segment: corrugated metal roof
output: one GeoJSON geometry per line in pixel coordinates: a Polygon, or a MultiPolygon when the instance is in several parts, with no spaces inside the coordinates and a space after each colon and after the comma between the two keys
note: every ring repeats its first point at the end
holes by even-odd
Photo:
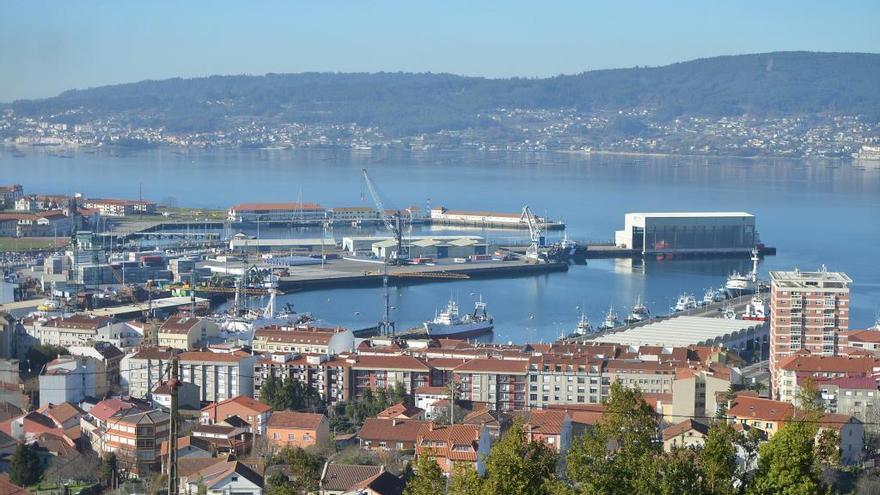
{"type": "Polygon", "coordinates": [[[592,342],[611,343],[634,346],[653,345],[672,347],[685,347],[689,345],[698,345],[711,344],[714,340],[731,336],[735,333],[762,326],[761,322],[690,316],[681,316],[650,324],[598,337],[592,342]]]}

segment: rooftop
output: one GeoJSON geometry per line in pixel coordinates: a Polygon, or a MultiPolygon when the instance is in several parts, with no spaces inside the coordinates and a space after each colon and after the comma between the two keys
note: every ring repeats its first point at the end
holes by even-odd
{"type": "Polygon", "coordinates": [[[853,280],[843,272],[829,272],[823,266],[817,271],[812,272],[808,271],[801,271],[797,269],[793,271],[770,271],[771,282],[776,286],[782,288],[796,289],[831,288],[846,288],[853,280]]]}
{"type": "Polygon", "coordinates": [[[690,316],[682,316],[645,325],[640,327],[612,333],[597,337],[593,342],[608,343],[616,343],[625,345],[640,346],[646,345],[653,346],[686,347],[690,345],[700,345],[712,343],[716,339],[732,336],[736,333],[763,326],[762,322],[690,316]]]}
{"type": "Polygon", "coordinates": [[[323,414],[309,413],[305,413],[290,411],[275,411],[270,417],[268,423],[268,428],[289,428],[314,430],[318,428],[321,423],[325,418],[323,414]]]}

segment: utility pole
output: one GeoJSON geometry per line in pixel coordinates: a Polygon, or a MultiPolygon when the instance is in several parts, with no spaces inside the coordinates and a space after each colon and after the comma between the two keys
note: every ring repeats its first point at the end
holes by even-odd
{"type": "Polygon", "coordinates": [[[178,361],[176,356],[170,360],[170,377],[169,384],[171,399],[170,404],[169,427],[169,438],[168,473],[168,495],[176,495],[178,492],[178,452],[177,448],[178,430],[178,424],[177,420],[178,410],[178,390],[180,383],[178,379],[178,361]]]}

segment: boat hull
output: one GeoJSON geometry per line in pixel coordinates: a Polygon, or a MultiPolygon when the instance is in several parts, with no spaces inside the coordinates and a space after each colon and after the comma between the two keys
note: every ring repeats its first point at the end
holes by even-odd
{"type": "Polygon", "coordinates": [[[427,336],[433,338],[450,338],[473,337],[492,333],[494,328],[494,324],[486,322],[487,323],[479,323],[455,325],[443,325],[431,323],[426,323],[424,326],[427,336]]]}

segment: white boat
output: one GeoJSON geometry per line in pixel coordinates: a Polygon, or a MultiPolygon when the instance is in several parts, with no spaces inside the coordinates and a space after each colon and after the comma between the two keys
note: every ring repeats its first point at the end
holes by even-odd
{"type": "Polygon", "coordinates": [[[757,249],[753,248],[751,252],[752,268],[750,273],[744,274],[734,271],[728,278],[724,286],[725,291],[729,297],[737,297],[743,295],[752,294],[759,291],[759,284],[757,276],[757,267],[759,258],[757,249]]]}
{"type": "Polygon", "coordinates": [[[766,306],[763,298],[758,295],[754,295],[741,316],[741,320],[746,320],[764,322],[767,320],[767,315],[766,306]]]}
{"type": "Polygon", "coordinates": [[[592,326],[586,314],[582,312],[579,320],[574,331],[568,336],[574,338],[584,336],[593,332],[592,326]]]}
{"type": "Polygon", "coordinates": [[[632,323],[636,323],[648,320],[651,316],[648,307],[642,303],[639,296],[632,310],[629,314],[624,321],[628,324],[632,323]]]}
{"type": "Polygon", "coordinates": [[[722,311],[722,317],[729,320],[735,320],[737,315],[736,314],[732,306],[728,303],[726,303],[722,311]]]}
{"type": "Polygon", "coordinates": [[[695,298],[693,296],[686,293],[682,293],[679,297],[674,308],[673,308],[675,312],[682,312],[697,308],[697,305],[695,298]]]}
{"type": "Polygon", "coordinates": [[[459,312],[458,303],[453,300],[448,301],[446,309],[436,315],[434,319],[423,323],[424,329],[429,337],[468,337],[482,335],[492,332],[494,326],[492,317],[486,312],[486,305],[481,299],[475,303],[475,312],[461,316],[459,312]]]}
{"type": "Polygon", "coordinates": [[[716,301],[716,295],[714,289],[710,288],[704,293],[704,296],[699,305],[706,306],[712,304],[716,301]]]}
{"type": "Polygon", "coordinates": [[[614,310],[612,305],[608,311],[602,324],[597,328],[600,330],[610,330],[621,325],[617,314],[614,310]]]}

